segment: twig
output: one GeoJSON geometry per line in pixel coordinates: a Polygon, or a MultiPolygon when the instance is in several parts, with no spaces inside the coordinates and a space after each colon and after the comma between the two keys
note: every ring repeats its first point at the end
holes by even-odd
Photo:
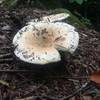
{"type": "Polygon", "coordinates": [[[0,47],[1,51],[3,49],[11,49],[11,47],[9,46],[3,46],[5,47],[0,47]]]}
{"type": "Polygon", "coordinates": [[[24,72],[22,73],[26,72],[24,73],[33,72],[32,70],[0,70],[0,73],[21,73],[24,72]]]}
{"type": "Polygon", "coordinates": [[[6,37],[10,43],[12,41],[10,37],[11,36],[6,35],[6,37]]]}
{"type": "Polygon", "coordinates": [[[8,54],[0,54],[0,58],[8,57],[11,56],[11,53],[6,53],[8,54]]]}
{"type": "Polygon", "coordinates": [[[48,96],[44,95],[46,96],[42,95],[44,96],[40,96],[43,98],[47,100],[62,100],[59,98],[48,96]]]}
{"type": "Polygon", "coordinates": [[[7,52],[4,50],[0,50],[0,55],[2,55],[8,52],[7,50],[7,52]]]}
{"type": "Polygon", "coordinates": [[[18,99],[14,99],[17,100],[36,100],[37,97],[35,96],[31,96],[29,97],[18,99]]]}
{"type": "Polygon", "coordinates": [[[0,63],[5,63],[13,61],[13,58],[8,58],[10,59],[6,58],[4,59],[0,59],[0,63]]]}
{"type": "Polygon", "coordinates": [[[60,100],[58,98],[56,99],[55,97],[47,96],[32,96],[28,97],[19,99],[14,99],[17,100],[39,100],[37,99],[41,100],[45,100],[43,99],[50,100],[60,100]]]}
{"type": "Polygon", "coordinates": [[[82,87],[78,89],[73,93],[69,95],[68,96],[61,99],[59,100],[66,100],[74,96],[85,88],[89,83],[90,82],[86,82],[86,83],[82,85],[82,87]]]}
{"type": "Polygon", "coordinates": [[[53,76],[55,77],[50,77],[48,78],[57,79],[75,79],[79,80],[80,79],[89,79],[89,76],[70,76],[72,77],[68,76],[53,76]]]}

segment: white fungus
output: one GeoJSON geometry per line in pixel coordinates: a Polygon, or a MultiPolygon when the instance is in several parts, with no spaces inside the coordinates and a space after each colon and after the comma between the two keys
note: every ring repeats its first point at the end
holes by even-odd
{"type": "Polygon", "coordinates": [[[49,22],[43,21],[45,22],[34,22],[24,27],[20,30],[19,31],[14,37],[13,42],[14,46],[16,47],[14,52],[17,57],[21,60],[29,63],[36,64],[46,64],[54,62],[57,62],[61,60],[61,56],[59,52],[59,50],[61,51],[73,53],[76,49],[78,47],[79,37],[78,32],[76,32],[74,27],[66,23],[62,22],[49,22]]]}

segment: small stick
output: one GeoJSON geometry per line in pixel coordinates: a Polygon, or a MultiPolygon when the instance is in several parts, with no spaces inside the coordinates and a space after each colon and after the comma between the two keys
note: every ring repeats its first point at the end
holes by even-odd
{"type": "Polygon", "coordinates": [[[89,76],[71,76],[73,77],[67,76],[53,76],[55,77],[50,77],[48,78],[59,79],[78,79],[76,80],[83,79],[89,79],[89,76]]]}
{"type": "Polygon", "coordinates": [[[0,70],[0,73],[19,73],[26,72],[24,73],[33,72],[32,70],[0,70]]]}
{"type": "Polygon", "coordinates": [[[3,46],[5,47],[0,47],[1,51],[3,49],[11,49],[11,47],[9,46],[3,46]]]}
{"type": "Polygon", "coordinates": [[[6,57],[11,56],[11,53],[6,53],[8,54],[0,54],[0,59],[6,57]]]}
{"type": "Polygon", "coordinates": [[[5,63],[13,61],[13,59],[11,58],[7,59],[9,58],[4,58],[6,59],[0,59],[0,63],[5,63]]]}
{"type": "Polygon", "coordinates": [[[74,96],[84,89],[89,83],[90,82],[86,82],[86,83],[82,85],[82,87],[78,89],[74,92],[66,97],[59,100],[66,100],[74,96]]]}
{"type": "Polygon", "coordinates": [[[0,50],[0,55],[2,55],[8,52],[5,52],[7,51],[2,50],[0,50]]]}

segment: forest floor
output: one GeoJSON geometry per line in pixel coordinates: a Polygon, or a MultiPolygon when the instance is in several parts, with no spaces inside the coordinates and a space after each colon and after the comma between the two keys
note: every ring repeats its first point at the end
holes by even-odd
{"type": "Polygon", "coordinates": [[[64,55],[63,62],[58,68],[52,69],[46,68],[42,69],[35,69],[39,71],[34,72],[34,68],[30,70],[26,68],[24,63],[20,65],[20,60],[18,63],[16,60],[14,56],[13,51],[14,49],[12,45],[12,41],[13,37],[19,29],[26,25],[24,24],[29,21],[31,19],[51,14],[53,12],[47,11],[43,11],[39,9],[29,8],[25,8],[21,7],[13,10],[11,11],[6,10],[4,7],[0,6],[0,100],[100,100],[100,85],[86,79],[81,78],[77,79],[70,78],[75,76],[79,77],[86,76],[90,75],[92,72],[100,70],[100,33],[92,29],[84,29],[82,28],[78,29],[80,37],[80,40],[78,48],[74,54],[72,55],[68,54],[64,55]],[[68,80],[67,77],[70,77],[68,80]]]}

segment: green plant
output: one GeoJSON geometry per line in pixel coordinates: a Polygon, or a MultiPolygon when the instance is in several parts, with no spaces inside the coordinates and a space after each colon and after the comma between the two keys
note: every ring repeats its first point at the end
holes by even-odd
{"type": "Polygon", "coordinates": [[[69,0],[70,4],[71,3],[77,2],[76,3],[81,5],[83,2],[87,2],[89,0],[69,0]]]}
{"type": "Polygon", "coordinates": [[[7,8],[11,8],[15,6],[17,4],[18,0],[4,0],[3,3],[7,8]]]}
{"type": "Polygon", "coordinates": [[[74,15],[73,13],[66,9],[61,8],[52,10],[53,12],[54,13],[66,13],[70,15],[65,22],[69,23],[77,27],[82,27],[86,28],[87,26],[85,22],[84,24],[83,20],[80,20],[78,16],[74,15]]]}
{"type": "Polygon", "coordinates": [[[45,9],[52,10],[60,8],[63,8],[70,11],[71,15],[71,17],[69,17],[70,22],[74,23],[73,22],[76,24],[77,23],[80,25],[78,26],[83,26],[85,25],[87,27],[91,27],[93,25],[94,27],[99,29],[100,30],[99,26],[100,28],[100,0],[2,0],[1,4],[2,2],[5,6],[6,7],[10,9],[15,8],[21,5],[25,6],[24,7],[28,6],[26,7],[32,7],[41,8],[45,9]],[[72,15],[73,13],[73,17],[72,15]]]}

